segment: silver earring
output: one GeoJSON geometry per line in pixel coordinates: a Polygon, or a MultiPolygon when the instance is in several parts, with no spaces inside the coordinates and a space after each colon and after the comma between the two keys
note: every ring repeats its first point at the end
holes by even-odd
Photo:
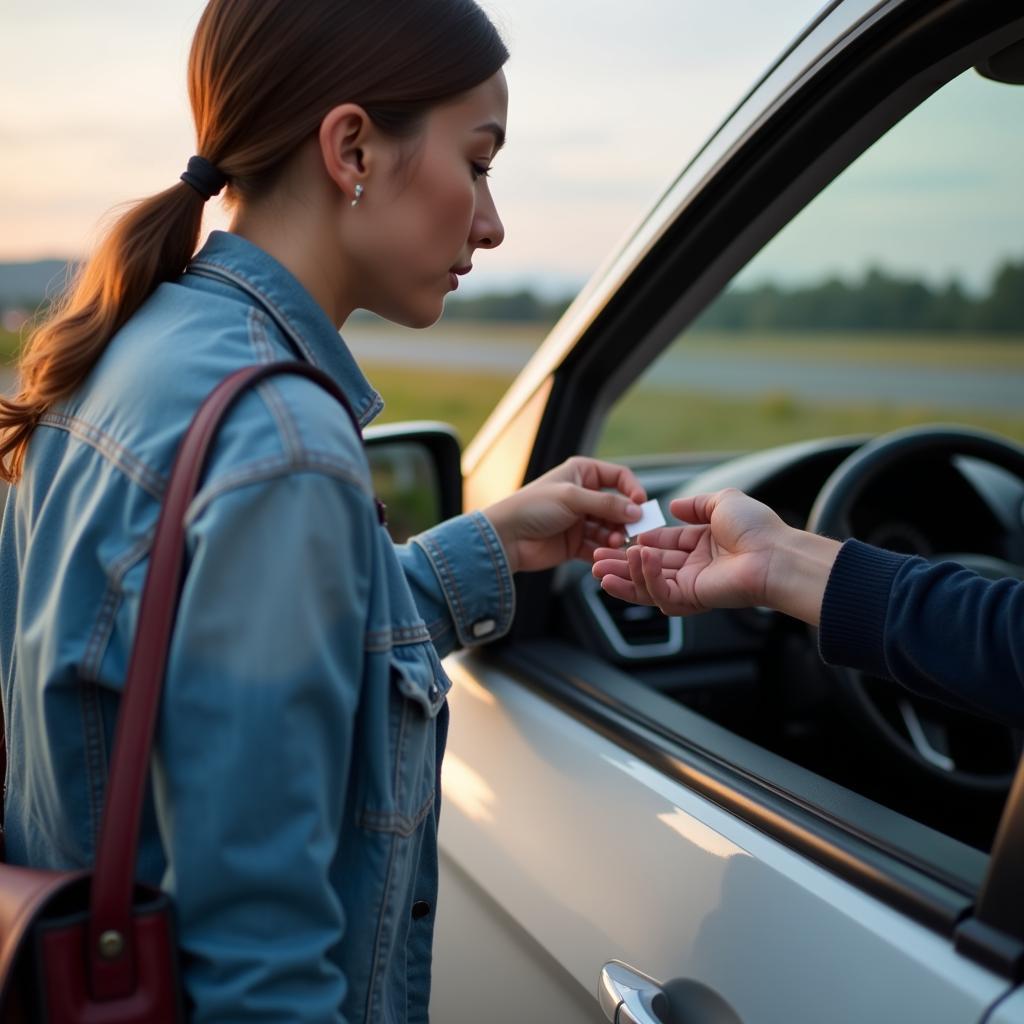
{"type": "Polygon", "coordinates": [[[351,202],[351,207],[356,207],[358,204],[365,190],[363,185],[360,183],[355,186],[354,193],[355,197],[351,202]]]}

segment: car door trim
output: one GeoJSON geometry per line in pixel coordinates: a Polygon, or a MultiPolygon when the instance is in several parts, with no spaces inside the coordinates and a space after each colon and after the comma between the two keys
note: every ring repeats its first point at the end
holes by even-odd
{"type": "Polygon", "coordinates": [[[975,896],[984,875],[987,859],[983,853],[894,812],[745,740],[638,682],[595,656],[560,641],[523,642],[475,652],[471,656],[486,659],[569,714],[666,775],[930,929],[951,939],[958,924],[972,912],[975,896]],[[900,846],[881,834],[883,828],[900,832],[900,846]]]}
{"type": "Polygon", "coordinates": [[[1021,867],[1024,863],[1024,758],[1020,763],[994,842],[987,872],[978,896],[975,915],[960,924],[955,934],[957,950],[991,970],[1004,974],[1016,981],[1024,980],[1024,872],[1021,867]]]}

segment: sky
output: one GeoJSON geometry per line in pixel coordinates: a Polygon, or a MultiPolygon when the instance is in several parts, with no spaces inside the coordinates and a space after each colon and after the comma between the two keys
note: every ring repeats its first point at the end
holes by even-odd
{"type": "Polygon", "coordinates": [[[1024,164],[1024,88],[986,80],[970,69],[945,84],[859,157],[746,266],[738,281],[803,282],[833,275],[857,279],[871,266],[940,286],[954,278],[970,292],[986,293],[997,268],[1006,260],[1024,260],[1024,206],[1020,172],[1024,164]]]}
{"type": "MultiPolygon", "coordinates": [[[[554,295],[585,280],[644,216],[703,142],[819,8],[821,0],[628,0],[482,0],[513,52],[506,69],[510,90],[508,144],[493,166],[492,188],[507,231],[503,246],[479,257],[468,284],[475,291],[526,281],[554,295]]],[[[201,0],[2,0],[0,12],[0,262],[87,254],[110,211],[120,203],[160,191],[176,180],[195,148],[185,82],[188,47],[202,6],[201,0]]],[[[843,232],[849,244],[831,254],[832,270],[851,270],[881,259],[935,278],[957,273],[979,276],[1010,251],[1019,224],[992,224],[997,237],[984,250],[936,256],[925,235],[896,231],[902,245],[879,254],[863,236],[864,206],[877,207],[861,175],[860,210],[853,200],[823,228],[774,244],[774,261],[760,261],[760,272],[799,279],[826,271],[813,247],[843,232]]],[[[927,198],[915,182],[901,194],[885,187],[921,146],[939,146],[934,129],[977,114],[971,105],[940,113],[908,143],[896,142],[875,175],[875,193],[886,190],[889,218],[913,215],[919,225],[960,196],[955,183],[937,178],[927,198]]],[[[1006,130],[1004,105],[989,117],[982,146],[963,147],[958,174],[976,177],[1006,130]]],[[[1000,152],[1001,175],[1008,180],[1024,155],[1018,143],[1012,152],[1000,152]]],[[[207,228],[227,226],[216,200],[208,205],[207,228]]],[[[972,214],[965,208],[961,233],[969,237],[972,214]]]]}
{"type": "MultiPolygon", "coordinates": [[[[476,286],[521,277],[556,287],[585,279],[658,199],[686,161],[818,8],[820,0],[723,0],[713,5],[695,0],[483,0],[513,54],[506,70],[510,88],[509,143],[495,163],[491,184],[506,227],[505,245],[477,261],[476,286]]],[[[197,0],[3,0],[0,12],[0,261],[77,256],[89,250],[103,217],[117,204],[162,190],[177,179],[194,147],[185,81],[188,47],[203,4],[197,0]]],[[[208,226],[227,226],[212,201],[208,226]]]]}

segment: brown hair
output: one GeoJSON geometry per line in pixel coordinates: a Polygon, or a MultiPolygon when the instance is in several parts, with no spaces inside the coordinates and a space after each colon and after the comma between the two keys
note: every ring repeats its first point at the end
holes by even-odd
{"type": "MultiPolygon", "coordinates": [[[[414,137],[431,107],[476,86],[500,70],[509,54],[492,23],[473,0],[211,0],[202,15],[191,47],[188,82],[197,139],[197,151],[228,177],[227,202],[232,205],[267,194],[294,151],[313,133],[329,109],[347,101],[360,104],[378,127],[395,137],[414,137]]],[[[205,200],[188,183],[182,182],[133,206],[114,225],[44,321],[31,332],[19,361],[20,391],[14,399],[0,398],[0,478],[13,483],[21,477],[27,443],[42,414],[81,385],[112,337],[161,282],[177,278],[197,247],[205,200]]]]}

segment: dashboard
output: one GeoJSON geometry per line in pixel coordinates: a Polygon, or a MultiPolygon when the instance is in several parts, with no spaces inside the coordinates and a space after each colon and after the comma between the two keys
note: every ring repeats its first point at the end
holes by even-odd
{"type": "MultiPolygon", "coordinates": [[[[890,550],[937,560],[967,551],[1024,564],[1024,483],[1013,474],[978,459],[958,456],[951,459],[925,458],[878,475],[861,495],[851,517],[854,537],[890,550]]],[[[703,662],[713,657],[742,659],[758,652],[776,615],[766,610],[752,609],[713,612],[691,619],[666,619],[657,609],[627,605],[602,592],[585,564],[562,567],[555,585],[565,604],[569,631],[614,661],[632,666],[632,672],[666,663],[703,662]]],[[[804,527],[816,499],[832,472],[866,439],[836,438],[794,444],[713,462],[663,464],[634,467],[650,496],[658,499],[669,522],[668,506],[673,498],[735,486],[767,504],[792,526],[804,527]]]]}
{"type": "MultiPolygon", "coordinates": [[[[833,673],[819,658],[813,632],[801,623],[767,609],[717,610],[684,619],[664,617],[657,608],[634,606],[603,593],[586,564],[576,563],[561,567],[555,581],[561,636],[615,663],[642,684],[657,689],[727,728],[866,793],[875,782],[894,803],[892,773],[868,771],[855,753],[840,765],[844,751],[863,748],[844,712],[833,673]]],[[[864,487],[849,512],[853,535],[877,546],[930,559],[978,562],[986,557],[1005,568],[1024,567],[1024,482],[1011,472],[975,457],[926,455],[876,473],[864,487]]],[[[868,439],[843,437],[823,439],[725,458],[633,463],[634,470],[667,515],[672,498],[735,486],[769,505],[793,526],[804,527],[820,493],[834,471],[868,439]]],[[[920,709],[930,720],[947,721],[960,765],[989,769],[990,754],[998,745],[1000,765],[1008,731],[938,706],[920,709]]],[[[906,798],[913,813],[927,816],[927,795],[917,780],[907,783],[906,798]]],[[[937,821],[948,813],[942,804],[955,780],[944,779],[934,812],[937,821]]],[[[877,701],[883,714],[897,715],[891,687],[888,699],[877,701]]],[[[985,842],[987,819],[967,841],[985,842]]]]}

